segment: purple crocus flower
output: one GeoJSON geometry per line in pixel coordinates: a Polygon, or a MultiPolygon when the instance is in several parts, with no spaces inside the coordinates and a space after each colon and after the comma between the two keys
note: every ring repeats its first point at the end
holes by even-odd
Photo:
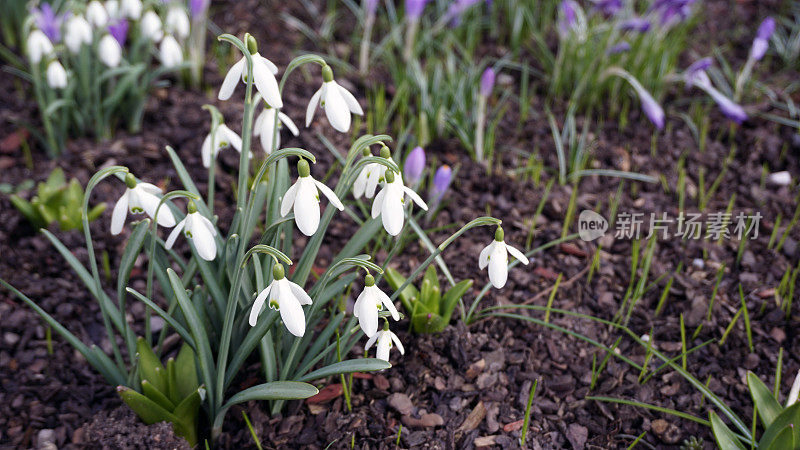
{"type": "Polygon", "coordinates": [[[558,7],[561,15],[561,19],[559,22],[559,27],[562,33],[566,34],[575,26],[577,19],[577,9],[581,7],[573,0],[563,0],[558,7]]]}
{"type": "Polygon", "coordinates": [[[626,41],[622,41],[619,43],[614,45],[607,49],[606,54],[609,55],[613,55],[623,53],[629,51],[631,48],[630,44],[626,41]]]}
{"type": "Polygon", "coordinates": [[[775,20],[771,17],[767,17],[760,25],[757,31],[756,37],[753,42],[750,53],[749,58],[755,61],[761,60],[765,54],[768,48],[769,40],[775,29],[775,20]]]}
{"type": "Polygon", "coordinates": [[[485,98],[486,98],[490,95],[495,83],[496,74],[492,67],[488,67],[483,73],[481,77],[480,84],[480,95],[485,98]]]}
{"type": "Polygon", "coordinates": [[[636,17],[638,18],[633,18],[623,21],[620,25],[620,29],[624,31],[635,31],[640,33],[644,33],[648,31],[651,26],[650,22],[646,19],[636,17]]]}
{"type": "Polygon", "coordinates": [[[189,0],[189,8],[191,16],[194,19],[205,13],[209,5],[210,0],[189,0]]]}
{"type": "Polygon", "coordinates": [[[648,118],[659,130],[663,129],[665,121],[665,114],[663,109],[657,101],[652,96],[649,92],[639,86],[639,89],[635,89],[639,97],[644,111],[648,118]]]}
{"type": "Polygon", "coordinates": [[[438,168],[434,176],[433,183],[431,190],[430,197],[431,203],[438,203],[447,191],[452,181],[452,169],[447,165],[443,165],[438,168]]]}
{"type": "Polygon", "coordinates": [[[607,16],[613,16],[622,8],[622,4],[621,0],[594,0],[593,3],[594,7],[602,13],[607,16]]]}
{"type": "Polygon", "coordinates": [[[64,17],[64,15],[56,15],[49,3],[43,3],[40,8],[32,10],[35,19],[36,25],[53,43],[60,41],[60,27],[64,17]]]}
{"type": "Polygon", "coordinates": [[[422,147],[416,146],[410,153],[406,159],[403,169],[403,173],[410,187],[417,184],[421,178],[425,168],[426,158],[425,152],[422,147]]]}
{"type": "Polygon", "coordinates": [[[368,15],[374,15],[377,9],[378,4],[378,0],[366,0],[365,3],[365,9],[368,15]]]}
{"type": "Polygon", "coordinates": [[[122,48],[124,46],[126,41],[129,27],[129,22],[125,19],[120,19],[108,26],[108,30],[109,32],[119,44],[122,48]]]}
{"type": "Polygon", "coordinates": [[[651,11],[656,11],[660,13],[662,25],[667,25],[685,20],[691,13],[691,9],[696,0],[656,0],[651,8],[651,11]]]}
{"type": "Polygon", "coordinates": [[[456,25],[460,22],[462,14],[468,9],[474,5],[480,2],[480,0],[454,0],[450,5],[446,14],[446,19],[452,23],[452,25],[456,25]]]}
{"type": "Polygon", "coordinates": [[[409,20],[418,20],[422,14],[422,13],[427,2],[427,0],[405,0],[405,13],[409,20]]]}
{"type": "Polygon", "coordinates": [[[735,122],[740,124],[748,118],[747,114],[742,107],[716,89],[713,85],[705,70],[709,68],[712,63],[711,58],[704,58],[697,61],[688,67],[684,74],[684,79],[687,86],[695,86],[707,93],[714,101],[726,117],[735,122]]]}

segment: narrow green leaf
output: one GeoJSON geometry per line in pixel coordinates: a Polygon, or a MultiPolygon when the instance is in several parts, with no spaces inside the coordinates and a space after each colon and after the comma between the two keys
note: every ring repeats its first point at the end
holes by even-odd
{"type": "Polygon", "coordinates": [[[739,441],[736,436],[720,418],[715,412],[711,411],[709,414],[713,433],[717,444],[720,448],[720,450],[745,450],[745,448],[739,441]]]}
{"type": "Polygon", "coordinates": [[[178,422],[177,417],[149,398],[131,389],[118,385],[117,390],[123,402],[127,405],[148,425],[163,421],[168,421],[174,423],[178,422]]]}
{"type": "Polygon", "coordinates": [[[795,442],[800,442],[800,403],[796,403],[783,410],[772,422],[769,428],[765,430],[758,444],[759,449],[772,447],[774,441],[783,430],[785,428],[790,426],[793,430],[795,442]]]}
{"type": "Polygon", "coordinates": [[[142,392],[145,396],[159,405],[168,411],[172,411],[175,407],[174,403],[161,391],[151,383],[144,379],[141,383],[142,388],[142,392]]]}
{"type": "Polygon", "coordinates": [[[332,376],[346,373],[374,371],[391,368],[391,364],[383,360],[375,358],[365,358],[342,361],[326,366],[309,373],[297,381],[311,381],[332,376]]]}
{"type": "Polygon", "coordinates": [[[769,428],[771,424],[783,409],[769,390],[759,378],[752,372],[748,371],[747,376],[747,381],[750,392],[763,425],[765,429],[769,428]]]}

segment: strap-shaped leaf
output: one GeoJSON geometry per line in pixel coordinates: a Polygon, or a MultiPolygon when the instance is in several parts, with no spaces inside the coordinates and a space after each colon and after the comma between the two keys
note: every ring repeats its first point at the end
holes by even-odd
{"type": "Polygon", "coordinates": [[[161,391],[155,386],[147,380],[142,380],[141,384],[142,388],[142,392],[145,396],[159,405],[168,411],[172,411],[175,407],[174,403],[161,391]]]}
{"type": "Polygon", "coordinates": [[[747,383],[759,416],[765,429],[769,428],[772,423],[782,411],[783,409],[770,391],[758,377],[752,372],[747,372],[747,383]]]}
{"type": "Polygon", "coordinates": [[[139,362],[139,372],[141,380],[147,380],[158,390],[165,394],[168,390],[167,385],[166,370],[160,361],[144,338],[138,337],[136,344],[136,349],[139,362]]]}
{"type": "Polygon", "coordinates": [[[792,449],[796,449],[794,434],[792,426],[788,426],[783,428],[780,432],[775,438],[770,446],[767,450],[777,450],[792,449]]]}
{"type": "Polygon", "coordinates": [[[445,327],[450,321],[454,310],[458,302],[463,296],[473,285],[473,280],[462,280],[445,293],[444,297],[443,297],[440,309],[440,313],[445,327]]]}
{"type": "Polygon", "coordinates": [[[715,412],[711,411],[709,415],[713,433],[717,444],[720,448],[720,450],[745,450],[745,447],[740,442],[736,436],[720,418],[715,412]]]}
{"type": "Polygon", "coordinates": [[[122,386],[118,386],[117,391],[123,401],[148,425],[163,421],[168,421],[174,423],[178,422],[177,417],[149,398],[131,389],[122,386]]]}
{"type": "Polygon", "coordinates": [[[311,381],[332,376],[346,373],[374,371],[391,368],[390,362],[375,358],[364,358],[342,361],[326,366],[307,374],[299,379],[299,381],[311,381]]]}
{"type": "Polygon", "coordinates": [[[197,374],[195,353],[190,346],[184,344],[179,351],[175,361],[177,381],[179,381],[177,387],[178,394],[181,399],[185,398],[195,391],[199,386],[197,374]]]}
{"type": "Polygon", "coordinates": [[[231,397],[229,401],[219,409],[213,423],[212,431],[212,435],[217,435],[221,430],[222,422],[227,411],[233,405],[253,400],[286,400],[305,399],[317,394],[319,390],[311,384],[294,381],[277,381],[254,386],[242,391],[231,397]]]}
{"type": "Polygon", "coordinates": [[[769,428],[766,429],[759,442],[758,449],[766,449],[771,447],[785,427],[792,427],[794,436],[794,442],[800,442],[800,403],[795,403],[781,412],[772,422],[769,428]]]}
{"type": "Polygon", "coordinates": [[[132,288],[126,288],[126,290],[152,309],[172,327],[174,328],[184,341],[187,344],[192,348],[196,348],[194,339],[188,331],[169,314],[156,304],[137,291],[132,288]]]}

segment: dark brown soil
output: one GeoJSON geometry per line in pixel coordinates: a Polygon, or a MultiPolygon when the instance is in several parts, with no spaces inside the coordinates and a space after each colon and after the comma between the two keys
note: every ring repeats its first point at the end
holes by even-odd
{"type": "MultiPolygon", "coordinates": [[[[281,416],[271,418],[265,405],[254,402],[230,410],[220,444],[225,449],[255,446],[241,415],[246,411],[264,448],[408,448],[517,448],[529,389],[538,380],[526,448],[625,448],[644,431],[641,447],[673,448],[691,436],[702,437],[710,449],[710,430],[696,423],[641,409],[586,400],[587,395],[632,399],[707,417],[709,404],[678,374],[666,370],[640,385],[638,371],[612,357],[591,391],[592,359],[602,360],[606,354],[581,340],[516,319],[491,319],[468,327],[456,322],[437,337],[398,332],[407,354],[392,354],[393,369],[354,378],[351,412],[340,395],[323,404],[291,403],[281,416]]],[[[754,351],[750,352],[742,319],[722,346],[714,342],[689,355],[687,369],[745,418],[753,408],[742,377],[750,369],[772,386],[779,347],[784,349],[782,392],[786,392],[799,367],[796,309],[788,321],[769,290],[776,288],[786,269],[798,265],[800,233],[795,227],[779,253],[766,247],[779,213],[783,230],[797,208],[796,191],[760,185],[762,165],[800,175],[800,142],[792,131],[755,118],[727,138],[728,123],[710,107],[711,129],[703,152],[682,120],[673,115],[651,152],[651,125],[634,111],[627,128],[610,121],[595,131],[594,159],[596,166],[663,176],[667,185],[624,182],[619,211],[678,214],[677,164],[683,153],[691,193],[703,169],[707,187],[721,172],[732,145],[737,149],[706,211],[724,211],[735,194],[734,211],[762,213],[760,237],[748,244],[740,265],[736,264],[738,240],[659,240],[648,279],[654,283],[634,310],[629,326],[639,335],[652,334],[656,349],[675,356],[681,349],[679,317],[683,314],[688,330],[704,325],[691,346],[720,338],[741,304],[737,287],[742,284],[750,316],[754,351]],[[684,267],[672,286],[666,307],[659,317],[653,314],[666,281],[681,263],[684,267]],[[726,264],[710,321],[705,316],[719,265],[726,264]]],[[[144,426],[122,407],[113,390],[66,342],[53,335],[53,353],[48,352],[45,329],[38,316],[4,289],[0,294],[0,448],[30,448],[47,438],[59,447],[174,448],[178,446],[166,425],[144,426]]],[[[72,140],[64,157],[51,162],[34,146],[32,168],[27,168],[19,148],[0,148],[0,183],[17,184],[26,179],[43,180],[56,165],[84,183],[100,167],[120,163],[160,185],[177,188],[177,176],[162,148],[173,146],[205,190],[199,150],[209,122],[203,103],[217,104],[234,130],[239,127],[241,103],[216,101],[215,92],[187,92],[174,88],[156,92],[148,105],[142,134],[119,133],[112,141],[72,140]]],[[[506,169],[524,166],[526,160],[503,148],[540,148],[547,167],[558,167],[546,117],[537,114],[519,131],[513,107],[501,125],[502,168],[490,172],[470,160],[455,140],[438,141],[426,148],[429,157],[458,168],[458,176],[433,227],[460,224],[487,213],[503,219],[508,242],[522,249],[545,185],[555,174],[546,172],[542,184],[509,175],[506,169]]],[[[599,242],[576,241],[538,253],[528,266],[514,269],[504,290],[491,290],[480,306],[527,303],[544,306],[558,273],[564,276],[552,306],[606,319],[614,317],[631,279],[631,240],[601,238],[600,265],[588,282],[587,271],[599,242]]],[[[32,229],[3,194],[0,199],[0,276],[26,293],[83,340],[109,349],[98,308],[72,271],[41,234],[32,229]]],[[[228,33],[253,32],[278,66],[285,66],[298,48],[316,50],[279,18],[282,11],[303,15],[298,6],[246,0],[215,7],[214,21],[228,33]]],[[[477,254],[492,239],[491,229],[469,231],[443,254],[455,279],[474,278],[476,287],[464,299],[469,305],[488,279],[477,267],[477,254]]],[[[0,142],[19,130],[18,121],[35,121],[36,111],[8,73],[0,71],[0,142]]],[[[531,248],[560,237],[573,187],[555,185],[537,222],[531,248]]],[[[743,1],[729,15],[711,14],[701,30],[710,36],[755,22],[775,5],[743,1]]],[[[621,184],[616,178],[587,177],[580,181],[577,210],[607,207],[621,184]]],[[[312,129],[284,144],[306,148],[317,156],[321,172],[334,162],[313,134],[322,131],[340,148],[347,148],[347,137],[330,133],[319,118],[312,129]]],[[[91,227],[98,255],[106,252],[115,268],[126,240],[109,234],[110,208],[91,227]]],[[[611,346],[620,334],[590,321],[553,314],[551,322],[611,346]]],[[[232,204],[236,152],[222,151],[217,179],[217,205],[232,204]]],[[[312,91],[310,87],[290,81],[284,99],[289,115],[300,116],[312,91]]],[[[334,221],[320,263],[348,238],[348,220],[334,221]]],[[[426,257],[427,251],[411,242],[395,267],[406,274],[426,257]]],[[[52,230],[82,262],[87,259],[81,233],[52,230]]],[[[94,201],[113,202],[122,191],[122,183],[106,182],[95,189],[94,201]]],[[[618,351],[642,365],[645,349],[623,338],[618,351]]],[[[750,33],[732,34],[733,48],[748,48],[750,33]]],[[[134,303],[128,312],[140,327],[145,314],[142,305],[134,303]]],[[[215,61],[206,70],[209,87],[220,84],[215,61]]],[[[219,207],[220,223],[229,223],[230,208],[219,207]]],[[[729,2],[710,2],[709,11],[725,10],[729,2]]],[[[141,272],[132,278],[133,287],[143,291],[141,272]]],[[[697,199],[688,198],[687,211],[697,212],[697,199]]],[[[454,229],[433,233],[437,243],[454,229]]],[[[354,76],[348,81],[363,93],[354,76]]]]}

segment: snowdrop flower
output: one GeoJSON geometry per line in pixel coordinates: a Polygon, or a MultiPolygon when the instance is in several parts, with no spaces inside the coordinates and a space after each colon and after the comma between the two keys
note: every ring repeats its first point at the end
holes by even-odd
{"type": "Polygon", "coordinates": [[[185,39],[190,34],[190,22],[186,12],[182,7],[178,6],[169,7],[165,20],[164,25],[167,31],[175,35],[180,39],[185,39]]]}
{"type": "Polygon", "coordinates": [[[796,403],[800,394],[800,370],[798,372],[788,395],[787,400],[785,407],[787,408],[796,403]]]}
{"type": "Polygon", "coordinates": [[[143,15],[140,25],[141,34],[148,39],[157,42],[161,40],[163,36],[162,23],[160,18],[154,11],[150,10],[143,15]]]}
{"type": "Polygon", "coordinates": [[[416,146],[407,157],[403,168],[403,172],[405,175],[406,179],[412,186],[417,184],[421,178],[425,168],[426,158],[425,152],[422,147],[416,146]]]}
{"type": "Polygon", "coordinates": [[[748,118],[747,114],[742,107],[716,89],[705,71],[712,63],[710,58],[703,58],[690,65],[684,74],[684,80],[688,86],[694,86],[706,92],[715,102],[726,117],[737,123],[741,123],[748,118]]]}
{"type": "Polygon", "coordinates": [[[120,9],[118,0],[107,0],[104,4],[106,10],[110,19],[119,18],[120,9]]]}
{"type": "Polygon", "coordinates": [[[201,149],[201,154],[204,167],[210,167],[212,158],[215,159],[221,149],[232,145],[237,151],[241,152],[242,146],[242,140],[240,136],[223,123],[217,126],[216,131],[212,130],[206,137],[203,142],[201,149]],[[212,140],[213,133],[213,142],[212,140]]]}
{"type": "Polygon", "coordinates": [[[390,298],[379,288],[375,285],[375,281],[373,275],[367,274],[364,281],[365,286],[363,290],[356,300],[353,311],[353,315],[359,319],[359,324],[366,336],[371,337],[377,332],[379,318],[378,311],[385,306],[391,314],[392,318],[396,321],[400,318],[399,313],[390,298]]]}
{"type": "Polygon", "coordinates": [[[217,252],[215,237],[217,233],[213,225],[210,220],[198,212],[194,202],[190,201],[187,208],[187,214],[185,218],[177,224],[170,234],[165,244],[167,250],[171,249],[182,230],[187,239],[191,240],[199,256],[207,261],[212,261],[215,259],[217,252]]]}
{"type": "Polygon", "coordinates": [[[48,38],[52,42],[58,42],[60,39],[60,26],[64,16],[62,15],[57,16],[49,3],[43,3],[40,8],[32,10],[32,14],[34,15],[36,25],[48,38]]]}
{"type": "Polygon", "coordinates": [[[107,67],[116,67],[120,64],[122,56],[122,49],[118,41],[109,34],[105,34],[100,40],[98,46],[98,57],[107,67]]]}
{"type": "Polygon", "coordinates": [[[306,117],[306,128],[310,125],[318,105],[324,108],[327,117],[332,127],[338,131],[343,132],[348,132],[351,124],[351,113],[363,116],[363,112],[357,100],[351,93],[341,86],[334,80],[332,69],[326,64],[322,69],[323,83],[311,99],[307,108],[306,117]]]}
{"type": "MultiPolygon", "coordinates": [[[[386,166],[378,163],[369,163],[364,166],[353,184],[353,192],[354,198],[358,199],[363,195],[367,198],[372,198],[375,194],[376,189],[379,183],[382,179],[386,170],[386,166]]],[[[387,159],[391,157],[388,147],[384,146],[381,151],[381,156],[387,159]]],[[[363,150],[362,156],[367,157],[372,156],[368,148],[363,150]]]]}
{"type": "Polygon", "coordinates": [[[66,88],[67,84],[67,74],[64,68],[58,60],[52,60],[48,65],[46,73],[46,77],[48,85],[53,89],[66,88]]]}
{"type": "Polygon", "coordinates": [[[302,305],[312,305],[312,299],[301,287],[285,278],[283,265],[277,262],[273,268],[273,280],[270,285],[259,293],[253,305],[249,318],[249,324],[254,327],[265,301],[269,298],[269,307],[280,312],[282,321],[290,333],[297,337],[302,337],[305,332],[305,318],[302,305]]]}
{"type": "MultiPolygon", "coordinates": [[[[257,43],[252,36],[247,35],[245,39],[247,47],[251,54],[253,70],[253,81],[256,88],[267,104],[273,108],[280,109],[283,105],[278,84],[275,76],[278,72],[278,68],[269,60],[258,53],[257,43]]],[[[230,98],[236,87],[240,79],[245,82],[247,75],[247,64],[246,57],[243,56],[240,60],[231,67],[226,75],[219,92],[218,97],[221,100],[226,100],[230,98]]]]}
{"type": "Polygon", "coordinates": [[[317,231],[320,219],[319,196],[319,190],[327,197],[331,204],[341,211],[345,210],[344,206],[333,191],[322,183],[310,176],[310,168],[307,161],[301,158],[298,164],[298,170],[299,176],[297,180],[287,191],[282,199],[280,212],[282,217],[286,216],[292,208],[294,212],[296,225],[304,235],[311,236],[317,231]]]}
{"type": "Polygon", "coordinates": [[[27,44],[27,51],[29,59],[32,64],[36,64],[40,63],[44,56],[48,56],[52,54],[54,50],[53,45],[49,38],[40,30],[33,30],[28,37],[27,44]]]}
{"type": "Polygon", "coordinates": [[[428,206],[417,193],[410,188],[405,186],[400,175],[395,175],[393,171],[387,170],[384,176],[385,180],[385,184],[383,188],[376,196],[373,202],[371,214],[373,218],[377,218],[380,214],[385,229],[390,235],[397,236],[403,228],[405,213],[404,207],[406,193],[420,207],[427,212],[428,206]]]}
{"type": "Polygon", "coordinates": [[[771,17],[767,17],[759,26],[756,37],[754,40],[750,51],[749,58],[755,61],[761,60],[765,54],[768,48],[769,40],[775,29],[775,20],[771,17]]]}
{"type": "Polygon", "coordinates": [[[488,266],[489,277],[490,281],[495,288],[500,289],[504,287],[506,283],[508,274],[508,255],[509,253],[525,265],[529,263],[528,258],[520,251],[504,242],[504,232],[502,228],[498,227],[495,234],[495,240],[481,251],[479,258],[479,268],[482,270],[488,266]]]}
{"type": "Polygon", "coordinates": [[[278,110],[267,105],[257,118],[254,124],[254,136],[260,137],[260,142],[262,147],[266,154],[270,154],[273,150],[280,147],[280,130],[284,124],[294,136],[298,136],[299,132],[298,128],[288,116],[278,110]],[[276,117],[279,119],[277,125],[278,128],[276,133],[275,127],[276,125],[276,117]]]}
{"type": "Polygon", "coordinates": [[[378,332],[371,337],[370,338],[365,345],[365,351],[368,351],[377,341],[376,354],[376,358],[381,359],[388,362],[391,348],[393,343],[396,345],[401,354],[404,354],[404,349],[397,335],[388,329],[388,322],[386,322],[384,329],[378,332]]]}
{"type": "Polygon", "coordinates": [[[97,0],[93,0],[87,5],[86,12],[86,18],[89,23],[96,28],[100,28],[105,27],[108,23],[109,19],[109,15],[105,7],[97,0]]]}
{"type": "Polygon", "coordinates": [[[81,16],[73,16],[66,22],[66,29],[64,41],[68,49],[74,54],[78,53],[82,45],[92,43],[92,31],[89,22],[81,16]]]}
{"type": "Polygon", "coordinates": [[[174,37],[168,34],[161,42],[159,50],[159,58],[163,67],[172,68],[178,66],[183,62],[183,51],[180,45],[174,37]]]}
{"type": "Polygon", "coordinates": [[[791,182],[792,178],[790,173],[787,171],[779,171],[781,172],[776,172],[769,175],[767,179],[770,183],[775,185],[782,186],[788,186],[791,182]]]}
{"type": "Polygon", "coordinates": [[[162,193],[161,189],[151,183],[137,182],[132,174],[128,173],[125,178],[127,189],[114,206],[112,213],[111,224],[111,233],[116,236],[121,232],[128,212],[132,214],[140,214],[145,213],[153,219],[156,215],[156,208],[158,208],[157,219],[159,225],[166,227],[173,227],[176,223],[174,216],[166,204],[162,204],[160,208],[158,206],[160,202],[158,195],[162,193]]]}
{"type": "Polygon", "coordinates": [[[142,4],[141,0],[121,0],[120,9],[120,13],[124,16],[134,20],[138,20],[142,14],[142,4]]]}

